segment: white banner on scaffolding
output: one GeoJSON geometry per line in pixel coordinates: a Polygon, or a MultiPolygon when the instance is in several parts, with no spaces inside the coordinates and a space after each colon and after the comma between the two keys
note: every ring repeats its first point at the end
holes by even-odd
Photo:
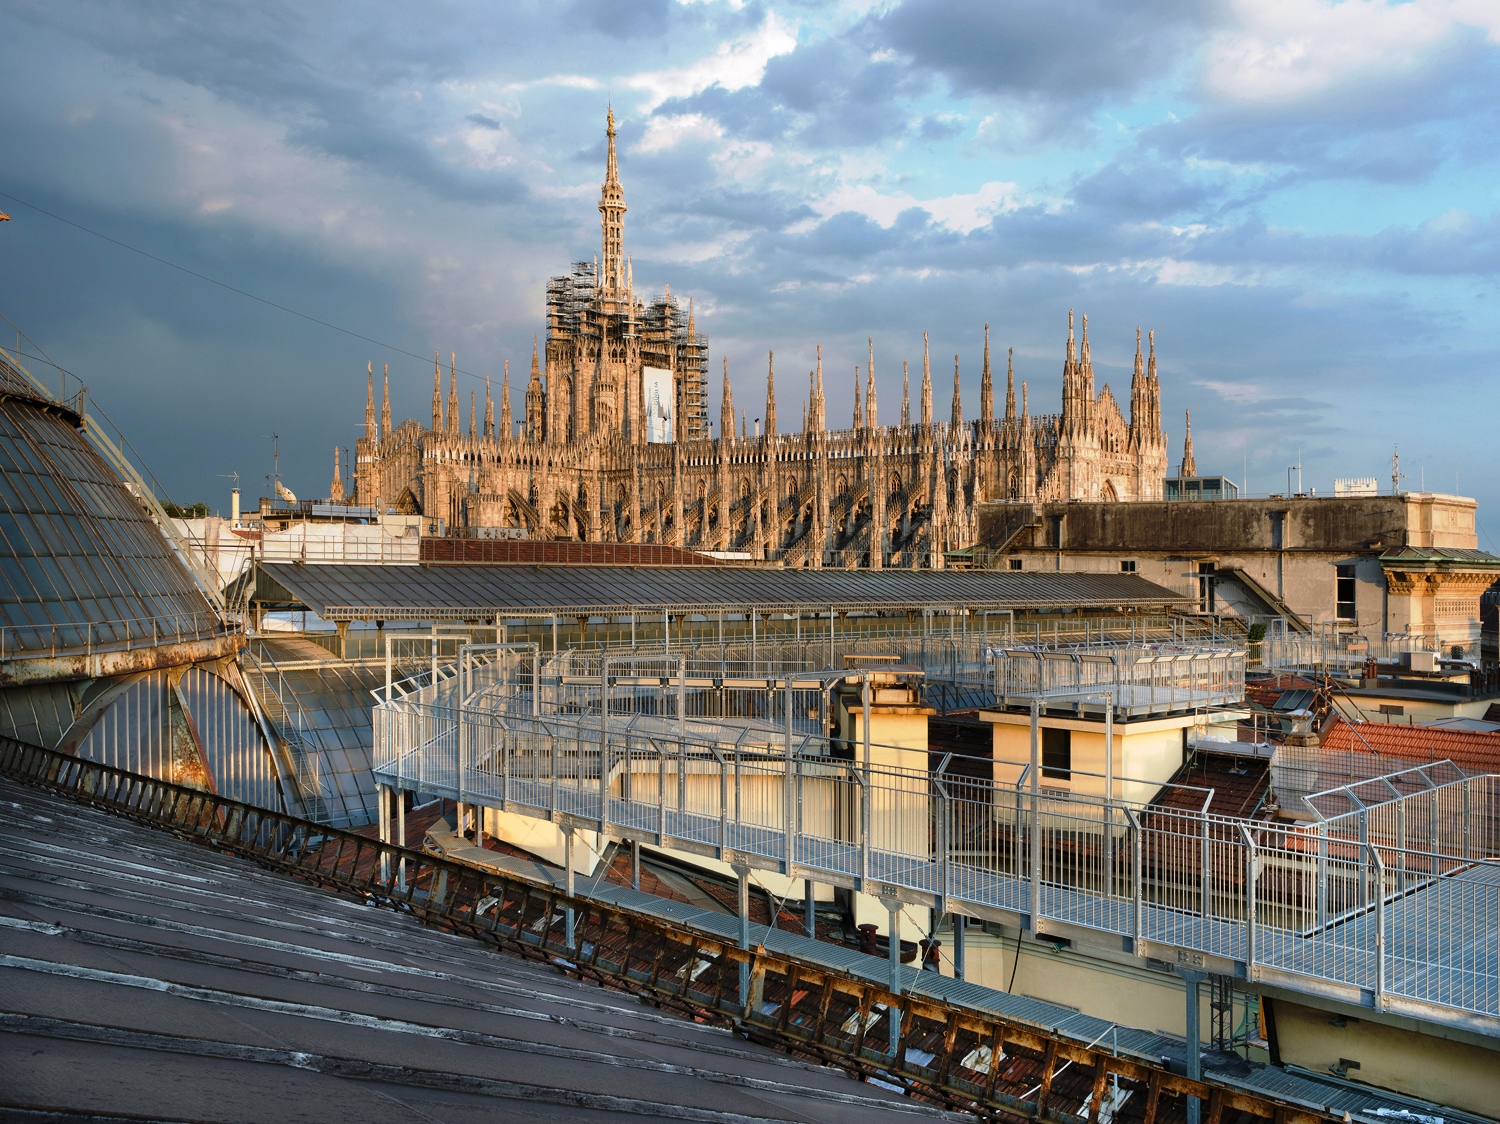
{"type": "Polygon", "coordinates": [[[671,371],[645,366],[642,371],[642,400],[644,407],[646,437],[647,443],[672,443],[675,439],[675,382],[671,371]]]}

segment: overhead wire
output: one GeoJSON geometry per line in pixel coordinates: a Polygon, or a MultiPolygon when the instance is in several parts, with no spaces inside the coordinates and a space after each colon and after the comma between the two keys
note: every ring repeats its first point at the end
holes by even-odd
{"type": "MultiPolygon", "coordinates": [[[[426,362],[427,357],[330,322],[260,296],[197,271],[74,221],[5,191],[0,191],[0,197],[21,205],[66,225],[170,268],[275,309],[400,355],[426,362]]],[[[452,370],[467,377],[482,379],[486,376],[451,366],[452,370]]]]}

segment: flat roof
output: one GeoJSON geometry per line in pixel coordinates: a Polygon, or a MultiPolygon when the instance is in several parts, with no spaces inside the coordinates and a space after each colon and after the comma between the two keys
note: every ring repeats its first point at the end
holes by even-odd
{"type": "Polygon", "coordinates": [[[989,610],[1165,608],[1193,603],[1193,599],[1136,575],[1054,572],[892,570],[779,570],[732,567],[651,567],[488,565],[397,566],[341,564],[262,563],[257,569],[254,599],[269,607],[305,607],[327,620],[486,620],[497,616],[588,616],[662,612],[700,613],[870,611],[897,612],[943,607],[989,610]]]}

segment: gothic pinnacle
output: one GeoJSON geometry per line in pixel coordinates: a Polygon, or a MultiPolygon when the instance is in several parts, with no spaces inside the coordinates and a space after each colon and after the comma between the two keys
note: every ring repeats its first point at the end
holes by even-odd
{"type": "Polygon", "coordinates": [[[391,433],[391,416],[389,392],[389,375],[387,362],[384,366],[383,381],[383,399],[381,419],[381,437],[382,443],[391,433]]]}
{"type": "Polygon", "coordinates": [[[963,418],[962,414],[959,365],[959,356],[955,353],[954,376],[952,406],[952,425],[956,429],[962,425],[963,418]]]}
{"type": "Polygon", "coordinates": [[[993,383],[990,354],[989,335],[989,327],[987,322],[984,327],[984,345],[982,366],[980,420],[983,425],[987,426],[993,423],[993,383]]]}
{"type": "Polygon", "coordinates": [[[367,360],[367,399],[365,415],[366,440],[373,441],[377,439],[377,434],[375,428],[375,414],[373,392],[373,371],[371,362],[367,360]]]}
{"type": "Polygon", "coordinates": [[[434,384],[432,408],[432,429],[434,433],[441,432],[444,428],[443,405],[441,391],[440,353],[435,350],[434,367],[434,384]]]}
{"type": "Polygon", "coordinates": [[[924,331],[924,345],[923,374],[921,390],[921,413],[920,424],[924,427],[930,427],[933,423],[932,394],[929,347],[928,332],[924,331]]]}
{"type": "Polygon", "coordinates": [[[1014,421],[1016,417],[1016,406],[1013,364],[1013,347],[1008,349],[1007,374],[1007,385],[1005,411],[1005,420],[1014,421]]]}
{"type": "MultiPolygon", "coordinates": [[[[504,362],[504,372],[502,386],[499,434],[507,439],[511,438],[513,431],[513,424],[511,400],[508,375],[509,369],[509,361],[507,358],[504,362]]],[[[492,433],[497,432],[492,425],[492,433]]]]}
{"type": "Polygon", "coordinates": [[[861,399],[860,370],[859,366],[855,364],[854,374],[853,428],[857,430],[863,428],[864,420],[861,399]]]}
{"type": "Polygon", "coordinates": [[[867,379],[865,413],[865,421],[866,427],[872,430],[878,426],[878,415],[876,399],[876,388],[873,371],[873,340],[870,341],[869,364],[867,371],[867,379]]]}
{"type": "Polygon", "coordinates": [[[910,427],[909,376],[909,363],[903,360],[903,394],[900,418],[900,423],[903,428],[910,427]]]}
{"type": "Polygon", "coordinates": [[[734,427],[735,413],[727,366],[727,355],[723,359],[723,377],[721,395],[721,415],[720,422],[721,438],[728,440],[734,438],[734,427]]]}
{"type": "Polygon", "coordinates": [[[768,367],[765,418],[766,425],[765,430],[767,436],[775,436],[777,429],[777,421],[774,376],[774,353],[768,350],[768,367]]]}
{"type": "Polygon", "coordinates": [[[456,353],[450,351],[450,387],[448,399],[447,431],[453,433],[458,433],[460,425],[459,408],[459,400],[456,388],[456,353]]]}

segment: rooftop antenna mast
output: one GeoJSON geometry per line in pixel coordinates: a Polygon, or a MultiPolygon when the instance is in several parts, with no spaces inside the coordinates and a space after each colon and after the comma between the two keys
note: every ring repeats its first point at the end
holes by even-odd
{"type": "Polygon", "coordinates": [[[1400,495],[1400,480],[1407,478],[1406,474],[1402,473],[1399,466],[1399,445],[1393,445],[1393,452],[1391,460],[1392,495],[1400,495]]]}
{"type": "Polygon", "coordinates": [[[279,483],[279,435],[275,434],[270,435],[261,435],[263,439],[270,439],[273,443],[273,473],[270,478],[272,485],[273,498],[275,494],[275,485],[279,483]]]}

